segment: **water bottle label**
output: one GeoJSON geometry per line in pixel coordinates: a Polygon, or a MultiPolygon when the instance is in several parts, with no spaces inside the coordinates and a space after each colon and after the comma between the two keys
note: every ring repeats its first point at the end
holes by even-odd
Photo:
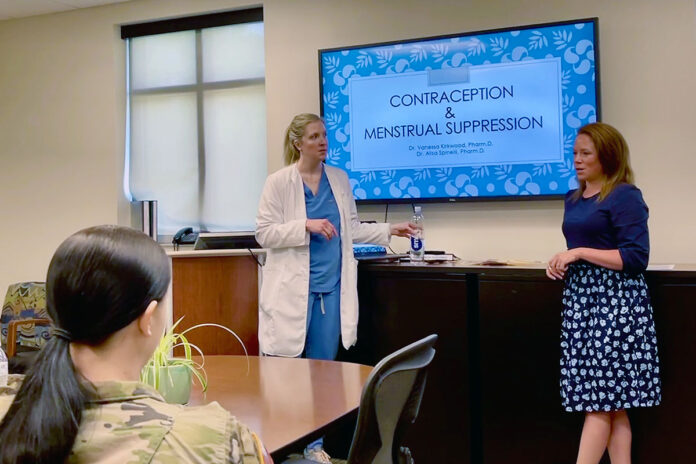
{"type": "Polygon", "coordinates": [[[411,240],[411,249],[414,251],[419,251],[421,250],[423,245],[423,241],[420,239],[415,237],[411,237],[410,242],[411,240]]]}

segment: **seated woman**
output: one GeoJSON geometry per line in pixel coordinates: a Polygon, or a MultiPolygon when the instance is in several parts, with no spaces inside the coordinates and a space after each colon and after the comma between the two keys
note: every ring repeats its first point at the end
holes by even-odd
{"type": "Polygon", "coordinates": [[[52,338],[43,349],[14,396],[0,396],[0,463],[106,462],[161,463],[165,462],[259,464],[272,462],[256,435],[216,403],[194,408],[167,404],[154,389],[138,382],[140,371],[152,354],[163,332],[166,322],[165,306],[171,275],[167,256],[159,245],[142,233],[125,227],[99,226],[77,232],[60,245],[52,258],[47,275],[47,306],[55,327],[52,338]]]}

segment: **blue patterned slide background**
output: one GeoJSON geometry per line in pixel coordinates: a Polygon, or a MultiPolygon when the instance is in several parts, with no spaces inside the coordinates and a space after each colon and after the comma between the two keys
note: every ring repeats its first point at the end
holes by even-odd
{"type": "Polygon", "coordinates": [[[320,51],[322,112],[329,136],[327,163],[347,170],[356,200],[388,201],[392,200],[561,195],[577,186],[573,163],[573,143],[578,127],[597,120],[598,106],[595,54],[595,19],[438,38],[320,51]]]}

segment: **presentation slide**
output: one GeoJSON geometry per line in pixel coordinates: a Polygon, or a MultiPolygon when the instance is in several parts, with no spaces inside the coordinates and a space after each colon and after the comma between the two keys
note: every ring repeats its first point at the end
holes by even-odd
{"type": "Polygon", "coordinates": [[[561,195],[576,185],[572,161],[572,145],[578,127],[596,120],[598,111],[595,52],[595,19],[403,42],[320,51],[322,113],[326,122],[329,141],[328,163],[348,171],[356,200],[401,201],[412,199],[441,199],[561,195]]]}
{"type": "Polygon", "coordinates": [[[456,73],[451,70],[429,71],[354,78],[349,81],[349,107],[351,126],[351,169],[360,171],[381,169],[489,165],[511,163],[561,162],[563,154],[560,70],[560,59],[552,59],[468,67],[466,73],[456,73]],[[453,83],[447,85],[439,84],[443,80],[453,83]]]}

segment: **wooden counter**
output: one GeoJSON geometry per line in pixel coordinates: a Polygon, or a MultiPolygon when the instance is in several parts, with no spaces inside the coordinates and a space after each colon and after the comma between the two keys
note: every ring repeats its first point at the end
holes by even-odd
{"type": "MultiPolygon", "coordinates": [[[[398,264],[360,264],[359,271],[360,318],[357,346],[340,354],[340,359],[372,365],[388,354],[431,333],[439,334],[436,357],[432,365],[419,418],[407,439],[417,462],[506,464],[510,463],[549,464],[574,462],[583,418],[582,414],[564,412],[560,407],[559,372],[562,282],[548,280],[542,263],[520,266],[482,266],[461,262],[434,265],[398,264]]],[[[678,265],[672,270],[649,270],[646,274],[654,309],[663,382],[663,401],[661,407],[629,411],[633,427],[634,463],[695,463],[696,451],[692,438],[696,430],[696,400],[695,389],[696,329],[696,265],[678,265]]],[[[171,251],[173,274],[173,319],[185,314],[185,327],[201,322],[218,322],[238,332],[252,355],[258,353],[258,290],[262,271],[247,250],[171,251]]],[[[218,329],[206,328],[195,331],[190,338],[208,354],[239,354],[243,352],[232,336],[218,329]]]]}
{"type": "MultiPolygon", "coordinates": [[[[419,418],[407,441],[417,459],[427,456],[426,462],[507,464],[511,463],[550,464],[574,462],[583,419],[583,414],[565,413],[560,406],[559,375],[561,304],[562,282],[548,280],[544,272],[544,264],[522,267],[485,267],[468,264],[450,263],[438,265],[391,264],[361,264],[359,272],[360,320],[357,346],[341,355],[346,359],[371,365],[388,353],[431,333],[439,333],[436,356],[432,365],[419,418]]],[[[690,463],[696,461],[692,436],[696,430],[696,400],[694,396],[696,347],[693,337],[696,332],[696,266],[681,265],[672,270],[648,271],[647,276],[654,309],[663,381],[663,403],[657,408],[631,410],[634,463],[690,463]]]]}
{"type": "MultiPolygon", "coordinates": [[[[202,323],[215,323],[223,325],[234,331],[241,339],[250,355],[259,355],[258,330],[258,289],[261,276],[256,259],[264,259],[263,250],[253,250],[254,256],[247,250],[195,250],[182,248],[182,251],[167,251],[172,261],[172,321],[177,321],[180,317],[185,316],[180,326],[186,328],[202,323]]],[[[237,355],[244,354],[244,350],[236,339],[226,331],[215,327],[201,327],[187,334],[190,342],[195,344],[207,355],[237,355]]]]}

